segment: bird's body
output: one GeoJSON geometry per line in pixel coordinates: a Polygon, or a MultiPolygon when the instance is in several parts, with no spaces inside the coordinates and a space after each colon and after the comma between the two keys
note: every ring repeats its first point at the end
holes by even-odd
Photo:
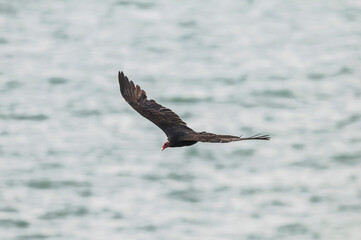
{"type": "Polygon", "coordinates": [[[124,76],[123,72],[119,72],[118,78],[120,86],[120,92],[124,98],[136,111],[162,129],[167,136],[167,141],[163,144],[162,150],[168,147],[178,147],[189,146],[199,142],[226,143],[234,141],[251,140],[268,140],[271,138],[267,135],[255,135],[251,137],[245,138],[229,135],[222,135],[205,132],[196,132],[187,126],[187,125],[179,116],[169,109],[164,107],[153,100],[148,100],[145,91],[141,89],[138,85],[135,86],[133,82],[128,80],[127,76],[124,76]]]}

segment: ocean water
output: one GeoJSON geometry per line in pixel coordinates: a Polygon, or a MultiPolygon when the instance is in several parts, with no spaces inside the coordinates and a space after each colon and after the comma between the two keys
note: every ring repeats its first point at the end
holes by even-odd
{"type": "Polygon", "coordinates": [[[96,1],[50,1],[0,0],[0,240],[46,239],[53,240],[145,239],[265,240],[294,239],[361,240],[361,3],[354,0],[285,1],[275,0],[174,1],[120,0],[96,1]],[[194,130],[247,136],[258,133],[271,134],[271,141],[254,141],[223,144],[199,144],[183,148],[159,150],[167,137],[158,128],[135,112],[120,96],[117,80],[118,71],[124,71],[129,78],[146,90],[149,97],[175,111],[194,130]]]}

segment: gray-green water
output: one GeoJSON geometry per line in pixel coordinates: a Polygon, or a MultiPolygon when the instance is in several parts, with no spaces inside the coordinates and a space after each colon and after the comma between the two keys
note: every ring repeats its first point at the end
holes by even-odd
{"type": "Polygon", "coordinates": [[[355,0],[283,1],[238,1],[234,0],[214,1],[49,1],[1,0],[0,5],[0,240],[39,239],[64,240],[95,239],[174,239],[237,240],[320,239],[331,240],[346,239],[357,240],[361,238],[361,3],[355,0]],[[166,138],[161,131],[130,108],[119,95],[117,75],[122,69],[129,77],[144,88],[150,97],[175,111],[195,130],[248,135],[258,133],[271,134],[270,142],[257,141],[226,144],[199,144],[186,148],[159,150],[166,138]]]}

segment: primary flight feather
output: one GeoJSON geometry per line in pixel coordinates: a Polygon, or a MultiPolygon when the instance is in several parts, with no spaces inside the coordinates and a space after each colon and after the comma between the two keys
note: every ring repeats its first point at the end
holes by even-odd
{"type": "Polygon", "coordinates": [[[267,135],[258,135],[260,134],[245,138],[229,135],[222,135],[205,132],[196,132],[187,126],[187,124],[175,113],[171,110],[159,104],[153,100],[148,100],[147,97],[146,92],[136,85],[125,76],[123,72],[119,72],[118,77],[120,87],[120,91],[122,95],[132,108],[136,110],[140,114],[162,129],[167,136],[167,141],[163,144],[162,150],[168,147],[179,147],[192,145],[198,142],[225,143],[234,141],[251,140],[268,140],[271,138],[267,135]]]}

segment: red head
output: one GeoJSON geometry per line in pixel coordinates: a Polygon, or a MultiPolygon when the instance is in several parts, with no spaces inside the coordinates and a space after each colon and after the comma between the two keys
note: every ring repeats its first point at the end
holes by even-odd
{"type": "Polygon", "coordinates": [[[163,145],[161,149],[162,151],[166,148],[170,146],[170,144],[168,140],[163,144],[163,145]]]}

